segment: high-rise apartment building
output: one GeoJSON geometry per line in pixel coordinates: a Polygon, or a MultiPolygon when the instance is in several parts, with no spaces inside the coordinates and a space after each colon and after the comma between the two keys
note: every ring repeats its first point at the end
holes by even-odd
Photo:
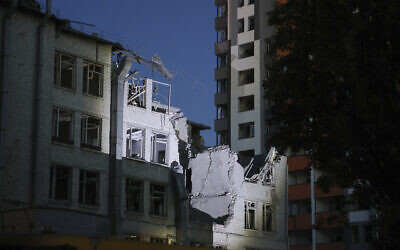
{"type": "Polygon", "coordinates": [[[215,79],[217,83],[217,92],[215,96],[215,104],[217,108],[217,117],[215,121],[215,130],[217,134],[217,145],[230,145],[232,149],[245,156],[252,156],[265,153],[269,147],[268,140],[269,126],[265,124],[266,110],[264,97],[263,82],[267,79],[272,58],[270,51],[270,39],[274,31],[272,27],[267,25],[267,12],[273,8],[274,1],[244,0],[216,0],[217,14],[215,21],[215,28],[217,32],[217,41],[215,45],[215,53],[217,57],[217,66],[215,70],[215,79]]]}

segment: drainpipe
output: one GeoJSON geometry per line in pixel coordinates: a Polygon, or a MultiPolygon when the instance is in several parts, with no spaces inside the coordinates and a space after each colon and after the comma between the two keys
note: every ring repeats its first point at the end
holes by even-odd
{"type": "Polygon", "coordinates": [[[50,12],[51,0],[46,0],[46,14],[42,19],[38,28],[37,50],[36,77],[36,83],[34,87],[34,91],[33,114],[33,126],[32,131],[33,135],[32,148],[32,164],[31,187],[31,200],[32,206],[36,200],[35,196],[36,192],[37,180],[37,172],[39,164],[40,144],[41,119],[41,108],[42,90],[41,90],[43,74],[43,43],[45,35],[45,28],[50,18],[50,12]]]}
{"type": "MultiPolygon", "coordinates": [[[[10,54],[9,56],[10,51],[9,47],[10,47],[9,39],[10,33],[10,25],[11,19],[13,15],[17,4],[17,0],[13,0],[10,5],[4,16],[2,23],[3,28],[2,37],[2,47],[1,49],[2,53],[1,63],[2,61],[0,72],[1,77],[0,86],[0,154],[3,154],[5,152],[4,137],[5,130],[4,121],[5,110],[4,101],[6,94],[5,90],[5,86],[8,80],[8,76],[7,72],[9,71],[9,60],[10,54]]],[[[0,157],[0,204],[1,206],[3,197],[2,192],[2,188],[1,190],[2,185],[3,171],[5,167],[4,157],[0,157]]]]}

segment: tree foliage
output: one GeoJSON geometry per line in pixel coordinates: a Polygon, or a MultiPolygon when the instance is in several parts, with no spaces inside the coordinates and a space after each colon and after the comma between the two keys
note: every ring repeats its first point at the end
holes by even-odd
{"type": "Polygon", "coordinates": [[[391,213],[400,207],[400,33],[400,0],[289,0],[285,3],[277,4],[269,14],[269,22],[276,27],[276,34],[273,41],[273,47],[281,52],[278,57],[272,65],[270,77],[265,85],[265,95],[270,104],[271,122],[276,127],[270,142],[277,147],[280,152],[284,152],[289,148],[294,151],[305,150],[310,158],[312,164],[324,171],[325,177],[320,180],[321,184],[329,184],[333,182],[342,187],[354,187],[359,199],[364,195],[371,197],[378,211],[379,249],[388,249],[399,244],[400,212],[391,213]]]}

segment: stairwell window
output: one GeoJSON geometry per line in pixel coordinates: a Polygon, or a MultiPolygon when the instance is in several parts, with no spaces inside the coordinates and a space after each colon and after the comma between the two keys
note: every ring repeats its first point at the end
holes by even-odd
{"type": "Polygon", "coordinates": [[[144,130],[138,128],[132,127],[127,129],[126,140],[127,149],[126,154],[128,158],[136,158],[143,159],[144,153],[144,130]]]}
{"type": "Polygon", "coordinates": [[[104,71],[104,67],[101,65],[86,61],[84,61],[83,66],[83,93],[89,95],[93,96],[102,97],[103,95],[103,85],[104,71]]]}
{"type": "Polygon", "coordinates": [[[95,116],[86,115],[82,115],[81,120],[81,147],[100,151],[101,149],[101,132],[102,122],[101,118],[93,117],[95,116]]]}
{"type": "Polygon", "coordinates": [[[267,204],[263,204],[263,231],[268,232],[272,232],[273,230],[273,210],[271,206],[267,204]]]}
{"type": "Polygon", "coordinates": [[[167,190],[165,186],[155,184],[151,184],[150,187],[150,214],[160,216],[165,216],[167,215],[166,210],[167,199],[166,198],[166,190],[167,190]]]}
{"type": "Polygon", "coordinates": [[[66,110],[58,108],[53,108],[52,129],[52,141],[70,145],[74,145],[73,132],[73,123],[74,113],[71,111],[66,110]]]}
{"type": "Polygon", "coordinates": [[[84,205],[95,206],[99,206],[99,195],[100,179],[100,175],[98,172],[92,171],[82,170],[80,171],[79,184],[79,203],[84,205]]]}
{"type": "Polygon", "coordinates": [[[255,203],[253,202],[247,201],[246,200],[244,204],[245,214],[245,229],[256,229],[255,220],[256,216],[256,212],[255,203]]]}
{"type": "Polygon", "coordinates": [[[54,84],[57,86],[62,87],[68,89],[74,89],[75,87],[75,57],[74,57],[60,53],[61,52],[56,52],[55,54],[54,75],[54,84]]]}
{"type": "Polygon", "coordinates": [[[71,196],[71,181],[72,173],[71,168],[62,166],[52,166],[50,170],[50,183],[49,196],[50,200],[57,201],[59,201],[70,202],[71,196]]]}

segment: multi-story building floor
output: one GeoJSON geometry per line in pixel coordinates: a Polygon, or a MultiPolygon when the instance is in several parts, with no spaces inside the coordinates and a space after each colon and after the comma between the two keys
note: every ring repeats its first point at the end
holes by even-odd
{"type": "Polygon", "coordinates": [[[234,150],[245,156],[252,156],[266,153],[269,149],[268,139],[270,128],[264,121],[268,114],[264,98],[263,81],[268,77],[269,66],[272,61],[272,57],[270,49],[270,40],[274,28],[267,25],[267,12],[272,9],[274,1],[246,0],[216,0],[217,14],[215,21],[215,28],[217,32],[217,41],[215,45],[215,53],[217,57],[217,66],[215,70],[215,79],[217,83],[217,92],[215,96],[215,104],[217,108],[217,118],[215,122],[215,130],[217,134],[217,145],[228,144],[234,150]]]}
{"type": "Polygon", "coordinates": [[[372,249],[371,240],[371,231],[370,222],[374,215],[373,211],[368,204],[347,206],[341,202],[344,195],[349,195],[350,189],[331,188],[328,193],[322,191],[316,182],[320,174],[319,171],[309,167],[309,160],[304,156],[293,156],[287,158],[288,174],[288,224],[289,250],[342,249],[372,249]]]}

